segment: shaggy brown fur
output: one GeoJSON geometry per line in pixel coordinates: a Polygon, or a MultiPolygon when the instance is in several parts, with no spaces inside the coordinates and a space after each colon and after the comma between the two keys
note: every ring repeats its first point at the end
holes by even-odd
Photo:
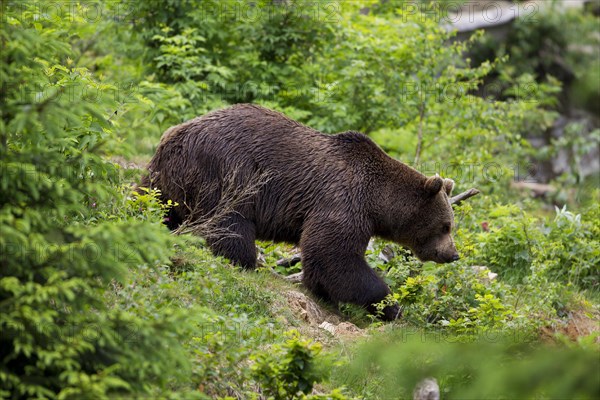
{"type": "MultiPolygon", "coordinates": [[[[241,189],[251,186],[258,176],[268,176],[252,196],[239,204],[218,223],[224,232],[206,238],[214,253],[224,256],[240,266],[251,268],[256,265],[255,239],[289,242],[300,245],[302,251],[303,283],[317,296],[333,302],[347,302],[369,307],[385,298],[391,291],[363,259],[370,237],[379,236],[409,247],[420,259],[441,262],[449,262],[459,259],[450,234],[453,224],[453,212],[448,200],[453,182],[436,176],[429,178],[400,162],[389,157],[369,138],[358,132],[346,132],[335,135],[326,135],[292,120],[280,113],[255,105],[242,104],[213,112],[169,129],[165,133],[149,166],[151,186],[161,190],[163,198],[180,204],[170,212],[169,223],[171,230],[186,219],[213,214],[227,194],[222,182],[233,177],[235,187],[241,189]]],[[[394,319],[398,313],[398,306],[388,306],[384,311],[384,319],[394,319]]]]}

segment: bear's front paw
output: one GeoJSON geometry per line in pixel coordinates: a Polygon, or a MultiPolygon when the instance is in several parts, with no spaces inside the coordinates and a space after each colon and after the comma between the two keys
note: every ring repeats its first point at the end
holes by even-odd
{"type": "Polygon", "coordinates": [[[385,321],[393,321],[401,317],[402,315],[402,308],[397,304],[393,304],[395,305],[386,306],[383,310],[383,314],[380,318],[385,321]]]}
{"type": "Polygon", "coordinates": [[[402,308],[398,304],[394,304],[386,306],[383,310],[377,310],[377,308],[374,304],[366,308],[371,314],[375,315],[379,318],[384,321],[394,321],[402,316],[402,308]]]}

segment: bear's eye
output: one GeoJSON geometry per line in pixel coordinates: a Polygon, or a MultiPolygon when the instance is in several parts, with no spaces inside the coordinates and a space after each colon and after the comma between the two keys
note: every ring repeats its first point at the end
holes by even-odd
{"type": "Polygon", "coordinates": [[[449,224],[447,224],[443,226],[442,230],[443,234],[449,234],[451,231],[451,225],[449,224]]]}

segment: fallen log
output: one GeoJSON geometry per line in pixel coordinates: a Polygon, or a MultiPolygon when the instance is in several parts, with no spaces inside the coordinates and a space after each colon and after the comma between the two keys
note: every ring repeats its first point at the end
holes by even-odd
{"type": "Polygon", "coordinates": [[[303,274],[302,272],[298,272],[287,276],[283,276],[284,279],[290,282],[295,283],[301,283],[302,281],[303,274]]]}
{"type": "Polygon", "coordinates": [[[530,191],[534,197],[542,197],[556,192],[558,190],[553,186],[551,185],[532,182],[513,182],[510,187],[520,190],[530,191]]]}

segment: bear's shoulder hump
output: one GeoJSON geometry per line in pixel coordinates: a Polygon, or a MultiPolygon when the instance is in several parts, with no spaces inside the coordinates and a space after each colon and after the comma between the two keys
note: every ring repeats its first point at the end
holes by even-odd
{"type": "Polygon", "coordinates": [[[372,140],[365,135],[359,132],[353,131],[348,131],[332,135],[341,142],[352,143],[373,143],[372,140]]]}
{"type": "Polygon", "coordinates": [[[346,146],[350,148],[362,148],[368,150],[379,152],[382,150],[379,147],[374,141],[364,134],[354,131],[349,131],[340,133],[333,136],[341,145],[346,146]]]}

